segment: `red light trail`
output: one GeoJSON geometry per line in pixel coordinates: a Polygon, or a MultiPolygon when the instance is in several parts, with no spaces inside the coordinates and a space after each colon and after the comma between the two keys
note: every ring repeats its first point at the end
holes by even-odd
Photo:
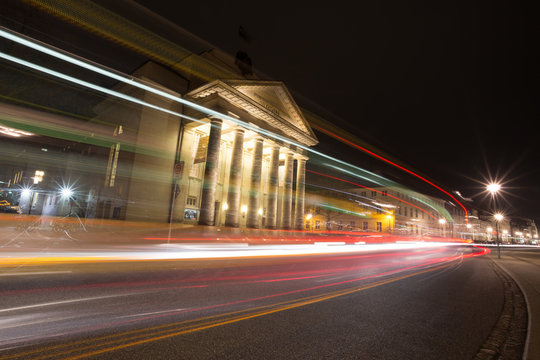
{"type": "Polygon", "coordinates": [[[317,125],[312,123],[311,126],[322,132],[358,149],[367,153],[372,156],[406,172],[422,180],[430,185],[434,187],[448,196],[458,204],[464,210],[465,214],[465,220],[468,224],[468,212],[464,205],[462,204],[451,194],[437,185],[414,172],[387,159],[375,153],[344,138],[317,125]]]}

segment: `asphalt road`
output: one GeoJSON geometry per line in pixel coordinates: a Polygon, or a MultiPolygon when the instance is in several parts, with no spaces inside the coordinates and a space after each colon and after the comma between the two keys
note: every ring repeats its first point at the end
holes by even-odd
{"type": "Polygon", "coordinates": [[[446,246],[442,247],[359,253],[269,257],[255,259],[134,261],[54,265],[11,270],[0,277],[0,359],[71,359],[86,358],[109,359],[473,359],[499,317],[504,299],[501,280],[492,270],[493,263],[485,256],[469,256],[481,250],[470,247],[446,246]]]}

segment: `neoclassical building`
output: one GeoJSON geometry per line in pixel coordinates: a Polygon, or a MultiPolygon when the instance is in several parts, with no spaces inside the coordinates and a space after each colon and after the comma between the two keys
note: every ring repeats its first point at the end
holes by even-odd
{"type": "Polygon", "coordinates": [[[259,228],[304,229],[305,168],[308,157],[305,150],[290,144],[289,139],[306,147],[316,145],[317,139],[283,82],[254,80],[216,80],[189,92],[186,99],[225,115],[228,119],[212,116],[187,108],[185,114],[200,121],[185,122],[181,141],[177,194],[173,217],[178,220],[206,225],[259,228]]]}
{"type": "Polygon", "coordinates": [[[110,81],[107,93],[89,91],[83,83],[76,87],[34,79],[31,71],[24,77],[8,72],[11,77],[5,86],[36,88],[44,95],[39,106],[26,108],[18,103],[0,105],[0,113],[28,131],[23,136],[0,135],[4,143],[0,146],[1,153],[30,154],[23,158],[8,156],[0,168],[0,181],[9,185],[1,193],[11,194],[7,201],[18,205],[23,213],[37,215],[64,216],[76,214],[85,218],[159,222],[180,222],[199,225],[279,229],[304,229],[305,166],[308,159],[307,148],[316,145],[318,140],[289,91],[282,82],[261,80],[243,72],[234,62],[217,61],[226,68],[213,72],[205,55],[215,61],[217,54],[190,55],[174,68],[148,60],[128,75],[142,86],[110,81]],[[182,99],[198,104],[198,109],[183,103],[182,99]],[[211,75],[202,76],[202,69],[211,75]],[[64,97],[55,96],[54,89],[64,97]],[[43,108],[59,110],[46,112],[43,108]]]}

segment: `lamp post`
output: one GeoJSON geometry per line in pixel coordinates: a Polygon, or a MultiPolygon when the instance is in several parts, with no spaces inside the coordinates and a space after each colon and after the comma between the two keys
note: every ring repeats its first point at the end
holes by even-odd
{"type": "Polygon", "coordinates": [[[496,221],[496,225],[497,241],[498,259],[500,259],[500,244],[501,240],[500,239],[499,222],[504,219],[504,216],[502,214],[498,213],[497,212],[494,216],[494,217],[496,221]]]}
{"type": "MultiPolygon", "coordinates": [[[[501,189],[501,185],[497,183],[489,183],[486,188],[487,190],[491,195],[494,201],[494,205],[496,205],[495,196],[501,189]]],[[[494,217],[496,221],[497,243],[498,255],[499,260],[500,258],[500,251],[499,230],[499,222],[504,218],[502,214],[498,213],[495,213],[494,217]]]]}

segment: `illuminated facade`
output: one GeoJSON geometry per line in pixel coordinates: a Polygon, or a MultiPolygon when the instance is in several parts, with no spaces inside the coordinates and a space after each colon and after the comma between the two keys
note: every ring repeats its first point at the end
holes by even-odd
{"type": "MultiPolygon", "coordinates": [[[[240,79],[204,81],[187,80],[188,74],[182,74],[152,62],[147,62],[130,75],[140,83],[168,94],[172,99],[157,95],[151,91],[119,83],[110,88],[111,95],[90,98],[92,117],[79,118],[1,103],[0,113],[27,124],[28,133],[11,135],[12,130],[4,125],[10,143],[2,142],[3,153],[30,154],[21,160],[14,157],[2,166],[1,181],[8,186],[2,191],[2,200],[10,204],[17,204],[23,214],[62,216],[74,213],[85,218],[159,222],[180,222],[191,224],[259,228],[304,229],[304,204],[306,148],[317,144],[317,139],[286,87],[281,82],[240,79]],[[189,100],[213,111],[213,116],[193,110],[173,98],[189,100]]],[[[44,95],[51,84],[44,84],[44,95]]]]}
{"type": "MultiPolygon", "coordinates": [[[[304,229],[304,198],[305,168],[308,158],[304,149],[290,144],[289,140],[306,147],[316,145],[317,139],[284,84],[277,81],[243,80],[215,80],[189,91],[185,80],[164,68],[153,63],[148,63],[134,73],[137,78],[212,111],[215,115],[209,115],[141,90],[130,95],[144,100],[153,106],[169,110],[183,116],[177,116],[145,107],[127,107],[118,103],[115,99],[108,99],[97,106],[98,119],[114,126],[113,138],[118,139],[110,147],[102,194],[116,202],[106,209],[117,209],[117,218],[131,220],[171,221],[191,224],[259,228],[304,229]],[[126,141],[131,150],[124,151],[126,141]]],[[[98,217],[111,217],[111,212],[107,212],[96,212],[98,217]]],[[[126,92],[121,86],[117,91],[126,92]]]]}
{"type": "Polygon", "coordinates": [[[187,123],[183,126],[177,183],[178,194],[174,208],[174,220],[208,225],[260,228],[304,229],[304,206],[306,151],[287,143],[287,138],[307,147],[317,144],[315,136],[286,88],[281,82],[252,80],[215,80],[188,93],[186,98],[203,106],[242,121],[247,126],[214,116],[210,117],[190,110],[187,114],[199,120],[187,123]]]}

